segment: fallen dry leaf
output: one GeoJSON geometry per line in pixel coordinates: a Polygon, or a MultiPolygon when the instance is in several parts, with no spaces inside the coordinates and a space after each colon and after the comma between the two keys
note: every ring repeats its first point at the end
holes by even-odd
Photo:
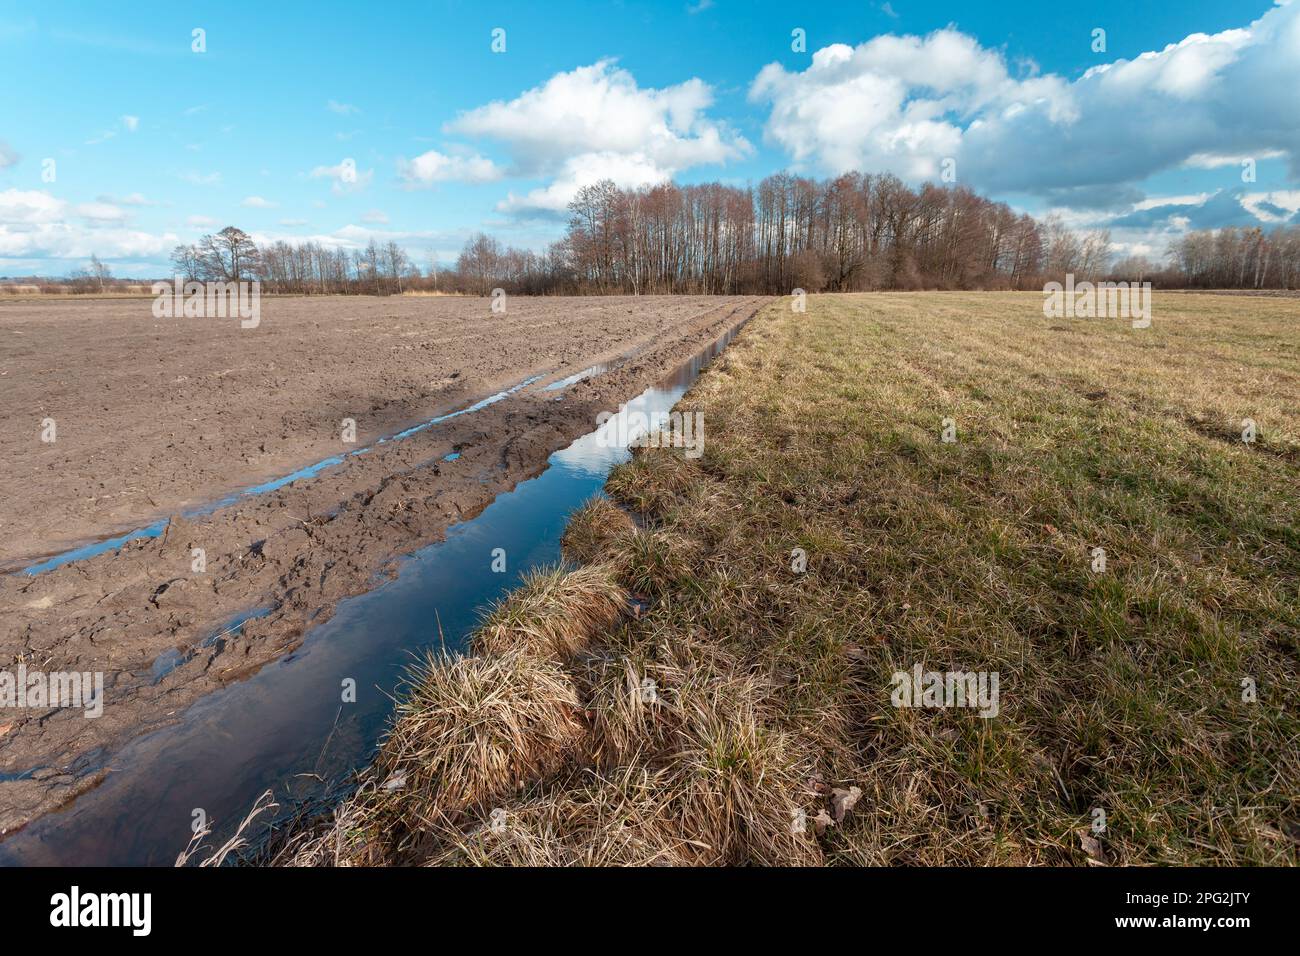
{"type": "Polygon", "coordinates": [[[832,802],[836,823],[841,823],[847,813],[853,810],[862,795],[861,789],[855,785],[847,789],[835,788],[832,793],[832,802]]]}
{"type": "Polygon", "coordinates": [[[1082,850],[1089,856],[1091,862],[1100,865],[1105,865],[1106,861],[1101,842],[1085,831],[1078,833],[1082,850]]]}

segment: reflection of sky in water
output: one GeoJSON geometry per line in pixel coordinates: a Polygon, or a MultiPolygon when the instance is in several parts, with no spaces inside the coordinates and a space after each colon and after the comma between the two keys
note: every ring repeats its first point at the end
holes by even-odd
{"type": "Polygon", "coordinates": [[[684,386],[669,390],[650,389],[629,402],[595,431],[581,437],[567,448],[555,453],[551,459],[552,465],[583,474],[603,476],[616,465],[631,458],[627,447],[619,443],[619,437],[637,438],[634,429],[647,418],[653,428],[666,422],[672,407],[685,391],[684,386]]]}
{"type": "MultiPolygon", "coordinates": [[[[0,864],[166,864],[187,841],[192,808],[202,806],[220,829],[242,818],[259,794],[271,787],[279,798],[308,796],[319,783],[310,773],[337,779],[368,760],[391,715],[393,694],[413,657],[435,647],[462,648],[482,609],[519,584],[524,572],[561,560],[559,540],[573,510],[601,491],[609,470],[631,456],[615,442],[626,435],[629,415],[661,424],[686,388],[684,383],[641,393],[600,428],[552,455],[543,473],[496,497],[477,517],[450,528],[445,539],[402,560],[397,577],[369,592],[341,601],[331,621],[310,630],[300,649],[243,680],[198,700],[177,724],[131,742],[111,761],[115,771],[99,786],[0,843],[0,864]],[[356,680],[357,703],[341,706],[339,688],[344,677],[356,680]],[[494,548],[506,549],[507,573],[491,572],[491,555],[494,548]]],[[[191,659],[189,652],[175,651],[155,661],[155,680],[191,659]]],[[[241,625],[248,613],[230,621],[241,625]]]]}
{"type": "MultiPolygon", "coordinates": [[[[731,335],[660,384],[633,399],[601,427],[553,454],[543,473],[496,497],[477,517],[448,529],[446,538],[401,560],[397,576],[368,592],[340,601],[331,620],[308,631],[298,650],[195,702],[177,723],[130,741],[111,761],[113,772],[98,786],[0,842],[0,865],[169,865],[189,840],[192,808],[203,807],[216,828],[210,844],[224,840],[262,792],[270,788],[284,804],[319,793],[323,780],[339,779],[369,759],[392,713],[393,697],[410,662],[431,648],[461,649],[485,607],[516,586],[527,571],[561,560],[559,540],[572,512],[602,490],[609,469],[631,456],[616,440],[627,435],[629,415],[661,425],[702,366],[731,335]],[[341,681],[355,680],[356,703],[341,704],[341,681]],[[506,550],[507,573],[492,572],[492,551],[506,550]]],[[[180,651],[155,663],[162,674],[188,660],[180,651]]],[[[266,612],[261,609],[227,621],[227,627],[266,612]]]]}
{"type": "Polygon", "coordinates": [[[602,374],[611,367],[607,364],[596,364],[571,375],[544,386],[540,391],[556,391],[598,374],[602,374]]]}

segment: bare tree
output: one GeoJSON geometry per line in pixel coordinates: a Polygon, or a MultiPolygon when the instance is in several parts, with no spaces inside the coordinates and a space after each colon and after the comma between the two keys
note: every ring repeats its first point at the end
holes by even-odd
{"type": "Polygon", "coordinates": [[[253,275],[259,264],[259,250],[247,233],[230,225],[215,235],[205,235],[199,240],[198,247],[201,270],[205,278],[230,282],[242,281],[246,275],[253,275]]]}
{"type": "Polygon", "coordinates": [[[405,252],[395,242],[391,240],[383,247],[382,256],[385,269],[389,277],[393,280],[399,295],[403,292],[403,279],[409,265],[409,260],[405,252]]]}
{"type": "Polygon", "coordinates": [[[494,239],[481,232],[469,239],[458,258],[457,270],[461,277],[465,279],[471,291],[484,296],[488,295],[497,279],[500,268],[501,250],[499,243],[494,239]]]}
{"type": "Polygon", "coordinates": [[[108,266],[98,259],[97,255],[93,254],[90,258],[89,273],[97,281],[100,293],[106,292],[106,283],[112,279],[111,271],[108,266]]]}
{"type": "Polygon", "coordinates": [[[191,244],[183,244],[175,246],[170,257],[176,275],[186,282],[196,280],[199,276],[201,265],[201,258],[198,248],[191,244]]]}

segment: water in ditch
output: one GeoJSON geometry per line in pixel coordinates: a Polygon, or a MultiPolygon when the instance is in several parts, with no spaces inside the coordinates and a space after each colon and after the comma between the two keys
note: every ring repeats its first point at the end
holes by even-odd
{"type": "Polygon", "coordinates": [[[551,456],[543,473],[500,495],[477,517],[449,529],[445,539],[402,560],[398,576],[376,589],[341,602],[330,621],[310,631],[299,649],[243,680],[195,702],[174,725],[135,739],[108,761],[109,773],[100,785],[0,842],[0,865],[170,865],[188,842],[197,811],[214,825],[210,844],[223,842],[261,793],[271,788],[278,800],[303,799],[320,790],[323,780],[338,780],[370,758],[393,710],[392,697],[408,664],[430,649],[460,650],[485,605],[503,596],[528,570],[560,560],[559,540],[571,512],[602,489],[608,472],[631,454],[612,437],[628,435],[627,420],[661,422],[699,373],[735,337],[737,327],[624,406],[619,415],[551,456]],[[492,571],[493,550],[505,551],[506,572],[492,571]],[[343,703],[343,684],[355,681],[356,702],[343,703]]]}

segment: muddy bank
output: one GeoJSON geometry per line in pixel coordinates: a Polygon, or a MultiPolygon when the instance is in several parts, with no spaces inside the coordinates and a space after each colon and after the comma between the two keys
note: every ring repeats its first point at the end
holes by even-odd
{"type": "MultiPolygon", "coordinates": [[[[759,299],[691,299],[649,322],[665,304],[648,301],[648,311],[604,320],[605,327],[624,329],[624,340],[592,339],[565,323],[571,342],[553,346],[560,356],[511,371],[515,384],[541,370],[547,377],[489,406],[353,456],[315,476],[262,495],[244,497],[209,514],[173,519],[158,538],[129,543],[122,551],[67,565],[34,577],[9,576],[0,581],[0,661],[44,669],[104,672],[106,693],[103,717],[88,721],[77,711],[11,711],[0,719],[0,830],[10,831],[99,781],[124,741],[173,720],[201,694],[250,674],[298,645],[306,628],[326,621],[339,600],[367,589],[390,570],[394,558],[438,539],[448,526],[479,512],[497,494],[540,470],[551,453],[592,428],[597,414],[624,401],[757,308],[759,299]],[[542,391],[547,381],[624,354],[622,364],[559,391],[542,391]],[[193,571],[195,548],[205,551],[206,571],[193,571]]],[[[633,300],[616,300],[603,307],[624,311],[633,300]]]]}
{"type": "Polygon", "coordinates": [[[7,427],[0,431],[0,568],[9,570],[96,537],[129,530],[341,452],[342,419],[354,419],[359,446],[516,383],[533,374],[576,369],[627,349],[680,335],[682,321],[724,301],[721,297],[509,298],[505,314],[493,314],[487,299],[455,297],[264,297],[258,327],[243,330],[236,319],[154,319],[150,299],[0,302],[0,384],[7,427]],[[54,420],[54,442],[41,441],[45,419],[54,420]]]}

